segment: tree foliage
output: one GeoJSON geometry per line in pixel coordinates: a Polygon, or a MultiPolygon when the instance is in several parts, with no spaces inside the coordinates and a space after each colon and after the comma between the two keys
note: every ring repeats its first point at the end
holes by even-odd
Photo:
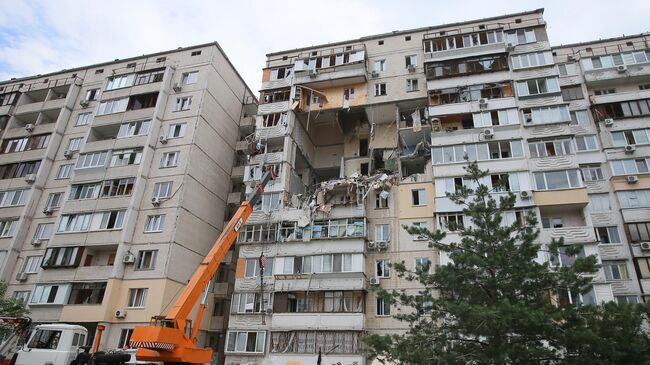
{"type": "MultiPolygon", "coordinates": [[[[539,245],[536,213],[530,212],[511,225],[503,223],[504,213],[513,211],[517,196],[511,193],[494,194],[481,181],[489,172],[480,170],[474,161],[464,167],[472,187],[463,186],[447,196],[463,208],[463,214],[471,220],[471,225],[449,222],[448,229],[458,234],[455,240],[439,230],[434,232],[418,227],[404,227],[410,234],[427,236],[431,248],[448,257],[450,261],[430,272],[427,268],[411,271],[402,262],[392,265],[400,278],[419,282],[423,288],[417,293],[409,293],[399,290],[384,290],[375,286],[378,295],[401,309],[394,317],[408,324],[406,334],[368,335],[365,339],[370,356],[390,362],[414,364],[650,364],[650,337],[641,329],[649,308],[642,305],[622,305],[608,303],[601,306],[583,305],[558,305],[557,293],[569,293],[577,301],[580,293],[584,294],[591,290],[591,283],[599,268],[596,256],[577,257],[572,265],[556,268],[540,257],[557,254],[564,240],[554,241],[546,246],[539,245]]],[[[579,246],[569,244],[566,248],[568,254],[576,255],[580,250],[579,246]]],[[[496,188],[505,184],[502,180],[496,188]]]]}
{"type": "MultiPolygon", "coordinates": [[[[22,317],[28,314],[29,310],[26,308],[25,303],[21,300],[14,298],[6,296],[7,286],[5,282],[0,281],[0,316],[7,317],[22,317]]],[[[12,325],[0,325],[0,337],[4,337],[4,335],[14,330],[12,325]]]]}

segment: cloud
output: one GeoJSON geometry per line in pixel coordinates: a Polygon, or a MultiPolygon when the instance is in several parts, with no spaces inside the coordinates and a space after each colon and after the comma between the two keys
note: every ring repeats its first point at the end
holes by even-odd
{"type": "Polygon", "coordinates": [[[390,1],[334,0],[318,3],[291,0],[270,2],[230,1],[113,0],[107,3],[59,0],[3,2],[0,6],[0,79],[46,73],[79,66],[214,41],[218,41],[240,73],[254,90],[258,90],[266,53],[355,38],[371,34],[474,19],[546,7],[545,15],[552,44],[568,43],[642,32],[647,30],[646,15],[650,13],[650,2],[639,0],[595,3],[591,1],[529,1],[525,4],[502,0],[447,3],[443,6],[437,1],[390,1]]]}

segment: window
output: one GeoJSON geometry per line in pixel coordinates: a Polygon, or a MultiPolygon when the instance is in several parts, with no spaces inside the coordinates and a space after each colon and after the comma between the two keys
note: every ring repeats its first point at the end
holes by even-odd
{"type": "Polygon", "coordinates": [[[430,63],[426,64],[425,72],[427,79],[431,79],[451,77],[498,71],[504,71],[508,70],[507,56],[503,55],[495,55],[493,56],[485,56],[475,57],[457,60],[449,60],[440,62],[430,63]]]}
{"type": "Polygon", "coordinates": [[[517,81],[516,85],[517,85],[518,96],[521,97],[551,93],[555,93],[560,92],[559,86],[558,79],[554,77],[545,78],[535,79],[524,81],[517,81]]]}
{"type": "Polygon", "coordinates": [[[639,299],[638,296],[634,295],[615,295],[614,298],[618,305],[619,304],[635,304],[639,303],[639,299]]]}
{"type": "Polygon", "coordinates": [[[75,126],[81,126],[88,125],[90,122],[92,118],[92,113],[90,112],[86,113],[83,113],[79,114],[76,121],[75,126]]]}
{"type": "Polygon", "coordinates": [[[98,96],[99,96],[100,90],[99,88],[93,88],[95,89],[90,89],[86,91],[85,98],[85,100],[89,101],[93,101],[97,100],[98,96]]]}
{"type": "Polygon", "coordinates": [[[650,240],[650,222],[642,222],[638,223],[627,223],[626,225],[629,237],[630,243],[649,242],[650,240]]]}
{"type": "Polygon", "coordinates": [[[59,225],[58,232],[65,232],[86,231],[90,228],[90,221],[93,215],[89,213],[84,213],[82,214],[71,214],[62,216],[61,221],[59,225]]]}
{"type": "Polygon", "coordinates": [[[386,83],[379,83],[375,84],[375,96],[383,96],[387,95],[386,83]]]}
{"type": "Polygon", "coordinates": [[[100,183],[90,183],[88,184],[75,184],[71,185],[70,192],[68,198],[70,200],[77,200],[94,199],[98,197],[100,190],[100,183]]]}
{"type": "Polygon", "coordinates": [[[100,283],[73,283],[68,301],[68,304],[101,304],[103,300],[107,284],[104,282],[100,283]]]}
{"type": "Polygon", "coordinates": [[[458,162],[464,162],[464,156],[467,154],[470,160],[475,160],[479,161],[510,158],[523,156],[522,140],[514,140],[510,141],[498,141],[486,143],[468,144],[439,147],[433,147],[433,164],[442,164],[458,162]]]}
{"type": "Polygon", "coordinates": [[[192,98],[193,97],[190,96],[186,97],[176,98],[176,103],[174,111],[180,111],[189,110],[191,106],[192,100],[192,98]]]}
{"type": "Polygon", "coordinates": [[[120,179],[107,180],[103,182],[101,193],[101,197],[109,197],[128,196],[132,193],[135,181],[135,178],[124,178],[120,179]]]}
{"type": "Polygon", "coordinates": [[[546,229],[557,228],[561,228],[564,226],[562,218],[552,217],[542,217],[541,222],[542,220],[542,227],[546,229]]]}
{"type": "Polygon", "coordinates": [[[493,99],[509,97],[513,97],[511,83],[508,81],[494,83],[473,85],[434,90],[429,93],[431,105],[442,105],[477,101],[482,98],[493,99]]]}
{"type": "Polygon", "coordinates": [[[16,190],[4,191],[0,192],[0,207],[8,207],[25,205],[30,195],[30,191],[26,189],[16,190]]]}
{"type": "Polygon", "coordinates": [[[121,229],[123,225],[125,216],[125,210],[117,210],[115,211],[111,211],[92,213],[83,213],[62,215],[59,227],[57,232],[80,232],[92,230],[121,229]]]}
{"type": "Polygon", "coordinates": [[[266,333],[267,332],[261,331],[241,332],[229,331],[227,335],[227,342],[225,351],[229,352],[244,353],[264,353],[266,333]]]}
{"type": "Polygon", "coordinates": [[[606,280],[628,280],[629,278],[626,261],[613,261],[602,260],[602,267],[605,274],[606,280]]]}
{"type": "Polygon", "coordinates": [[[83,138],[71,138],[69,141],[67,149],[70,151],[79,151],[83,138]]]}
{"type": "Polygon", "coordinates": [[[268,212],[280,209],[281,197],[281,193],[264,193],[261,197],[256,203],[253,208],[253,211],[259,211],[268,212]]]}
{"type": "Polygon", "coordinates": [[[515,124],[519,124],[519,121],[516,109],[508,109],[504,110],[495,110],[484,112],[472,113],[473,125],[474,128],[487,127],[494,126],[515,124]]]}
{"type": "Polygon", "coordinates": [[[575,255],[570,255],[566,252],[568,247],[562,246],[558,248],[558,255],[553,255],[551,254],[549,259],[551,267],[569,267],[573,265],[577,258],[581,258],[585,257],[584,248],[581,248],[581,251],[575,255]]]}
{"type": "Polygon", "coordinates": [[[602,118],[626,118],[630,117],[650,115],[650,99],[642,99],[640,100],[636,100],[603,104],[598,104],[594,106],[595,113],[602,118]]]}
{"type": "Polygon", "coordinates": [[[102,101],[99,105],[96,114],[98,116],[126,111],[129,103],[129,97],[124,97],[124,98],[102,101]]]}
{"type": "Polygon", "coordinates": [[[65,165],[60,165],[58,170],[57,172],[56,179],[65,179],[70,178],[72,172],[74,167],[74,164],[63,164],[65,165]]]}
{"type": "Polygon", "coordinates": [[[593,151],[598,149],[598,146],[596,140],[596,136],[594,135],[585,135],[583,136],[575,136],[575,140],[577,149],[577,151],[593,151]]]}
{"type": "Polygon", "coordinates": [[[145,233],[155,232],[159,232],[163,231],[165,220],[165,216],[164,214],[162,215],[151,215],[147,216],[147,218],[145,226],[145,233]]]}
{"type": "Polygon", "coordinates": [[[157,255],[158,250],[139,250],[135,268],[137,270],[150,270],[155,268],[155,263],[157,255]]]}
{"type": "Polygon", "coordinates": [[[292,74],[293,69],[290,65],[289,67],[283,67],[272,69],[271,70],[270,76],[269,80],[271,81],[284,79],[289,78],[292,74]]]}
{"type": "Polygon", "coordinates": [[[639,129],[635,130],[631,130],[611,132],[613,143],[614,146],[621,147],[627,145],[646,144],[650,144],[650,129],[639,129]]]}
{"type": "Polygon", "coordinates": [[[549,107],[542,107],[526,109],[522,110],[523,115],[525,123],[538,124],[555,123],[566,122],[571,120],[570,114],[567,106],[553,106],[549,107]]]}
{"type": "Polygon", "coordinates": [[[650,57],[650,52],[646,51],[633,51],[631,52],[617,53],[613,54],[600,56],[596,57],[592,57],[590,64],[586,63],[585,65],[589,70],[590,66],[594,69],[605,68],[609,68],[625,64],[626,65],[641,63],[647,62],[650,57]]]}
{"type": "Polygon", "coordinates": [[[40,223],[37,227],[34,237],[35,239],[44,240],[49,240],[52,235],[54,227],[54,223],[40,223]]]}
{"type": "Polygon", "coordinates": [[[180,123],[178,124],[172,124],[169,129],[168,138],[179,138],[184,137],[186,131],[187,125],[186,123],[180,123]]]}
{"type": "Polygon", "coordinates": [[[18,152],[41,149],[47,148],[49,144],[50,138],[50,134],[42,134],[40,135],[32,135],[27,137],[23,137],[10,139],[5,139],[2,144],[1,153],[9,153],[18,152]]]}
{"type": "MultiPolygon", "coordinates": [[[[261,116],[262,120],[262,122],[261,127],[265,128],[269,127],[273,127],[279,125],[284,126],[288,123],[287,122],[288,117],[286,112],[282,113],[278,113],[268,114],[261,116]]],[[[355,89],[350,89],[353,90],[355,89]]]]}
{"type": "Polygon", "coordinates": [[[45,268],[72,267],[78,266],[82,255],[84,250],[83,247],[57,247],[53,248],[47,248],[41,267],[45,268]]]}
{"type": "Polygon", "coordinates": [[[142,154],[142,148],[135,148],[137,149],[116,150],[112,152],[110,163],[110,167],[115,167],[131,165],[136,165],[141,162],[142,154]]]}
{"type": "Polygon", "coordinates": [[[21,272],[28,274],[37,273],[38,269],[39,268],[41,264],[42,256],[38,255],[39,256],[26,256],[25,261],[22,269],[21,272]]]}
{"type": "Polygon", "coordinates": [[[643,189],[641,190],[619,191],[617,193],[618,199],[622,208],[635,208],[650,207],[650,189],[643,189]]]}
{"type": "Polygon", "coordinates": [[[375,196],[375,208],[378,209],[385,209],[389,207],[389,203],[388,201],[389,197],[389,193],[383,194],[383,192],[381,193],[376,193],[375,196]]]}
{"type": "MultiPolygon", "coordinates": [[[[18,220],[17,218],[15,219],[4,219],[0,220],[0,237],[11,237],[14,235],[18,220]]],[[[2,263],[0,259],[0,264],[4,263],[3,262],[2,263]]]]}
{"type": "Polygon", "coordinates": [[[390,276],[390,260],[385,259],[381,259],[376,261],[376,276],[382,278],[389,278],[390,276]]]}
{"type": "Polygon", "coordinates": [[[506,42],[515,45],[535,42],[536,40],[534,29],[520,29],[508,31],[505,32],[505,36],[506,42]]]}
{"type": "Polygon", "coordinates": [[[355,98],[355,89],[353,88],[344,88],[343,96],[344,100],[351,100],[355,98]]]}
{"type": "Polygon", "coordinates": [[[126,75],[122,75],[111,77],[109,77],[107,81],[106,90],[112,90],[132,86],[134,82],[136,75],[134,74],[128,74],[126,75]]]}
{"type": "Polygon", "coordinates": [[[184,85],[188,85],[196,83],[198,80],[198,71],[195,71],[191,72],[183,73],[182,76],[181,84],[184,85]]]}
{"type": "Polygon", "coordinates": [[[614,176],[620,176],[633,174],[646,173],[650,172],[649,165],[650,167],[650,158],[640,158],[638,159],[615,160],[610,162],[611,164],[612,172],[614,176]]]}
{"type": "Polygon", "coordinates": [[[442,213],[438,215],[438,220],[439,226],[442,230],[451,231],[456,231],[461,229],[465,226],[464,221],[464,215],[461,213],[442,213]]]}
{"type": "Polygon", "coordinates": [[[561,90],[562,96],[564,101],[569,101],[582,99],[584,98],[582,90],[582,87],[578,85],[579,86],[574,86],[562,87],[561,90]]]}
{"type": "Polygon", "coordinates": [[[150,124],[150,120],[146,120],[142,121],[138,121],[123,123],[120,126],[117,136],[117,138],[123,138],[135,136],[146,135],[148,134],[150,124]]]}
{"type": "Polygon", "coordinates": [[[390,229],[388,224],[376,224],[375,227],[375,241],[380,242],[386,242],[390,241],[390,229]]]}
{"type": "Polygon", "coordinates": [[[596,227],[595,230],[597,238],[602,244],[612,244],[622,243],[616,226],[611,226],[607,227],[596,227]]]}
{"type": "Polygon", "coordinates": [[[0,165],[0,179],[4,179],[23,178],[29,174],[36,174],[39,169],[41,161],[30,161],[28,162],[13,163],[4,165],[0,165]]]}
{"type": "Polygon", "coordinates": [[[46,208],[49,209],[55,209],[60,207],[63,199],[63,192],[58,192],[56,193],[50,193],[46,204],[46,208]]]}
{"type": "MultiPolygon", "coordinates": [[[[485,31],[474,33],[461,34],[448,37],[443,37],[424,41],[425,52],[437,52],[449,49],[464,48],[475,47],[484,45],[504,42],[503,32],[500,30],[495,31],[485,31]]],[[[444,35],[442,31],[439,35],[444,35]]]]}
{"type": "Polygon", "coordinates": [[[273,103],[285,101],[288,101],[290,97],[290,89],[279,89],[277,90],[273,90],[261,92],[260,104],[273,103]]]}
{"type": "Polygon", "coordinates": [[[577,170],[561,170],[563,171],[540,172],[535,172],[534,174],[537,190],[546,190],[561,189],[576,188],[581,186],[580,180],[578,176],[577,170]]]}
{"type": "Polygon", "coordinates": [[[21,301],[24,303],[28,303],[31,292],[32,291],[26,290],[28,291],[14,291],[13,294],[13,298],[21,301]]]}
{"type": "Polygon", "coordinates": [[[179,151],[175,151],[173,152],[167,152],[163,153],[161,159],[160,163],[160,167],[163,168],[173,167],[177,166],[180,153],[179,151]]]}
{"type": "Polygon", "coordinates": [[[36,333],[32,338],[30,342],[27,346],[29,348],[56,350],[58,346],[61,335],[61,330],[51,330],[39,329],[36,333]]]}
{"type": "Polygon", "coordinates": [[[146,300],[148,289],[146,288],[130,288],[129,291],[128,299],[127,303],[127,307],[132,308],[144,308],[146,300]]]}
{"type": "Polygon", "coordinates": [[[153,197],[162,198],[170,198],[173,194],[172,187],[173,189],[173,182],[171,181],[166,181],[168,182],[163,182],[155,183],[153,191],[153,197]]]}
{"type": "MultiPolygon", "coordinates": [[[[277,242],[277,224],[257,224],[255,225],[246,225],[240,229],[237,243],[271,242],[277,242]]],[[[289,230],[295,232],[295,222],[284,223],[287,227],[287,234],[289,230]]],[[[291,238],[287,237],[289,234],[282,238],[287,240],[296,239],[295,234],[291,238]]],[[[301,235],[299,239],[303,239],[301,235]]]]}
{"type": "Polygon", "coordinates": [[[578,111],[571,111],[570,113],[571,125],[585,125],[589,124],[590,121],[588,112],[585,110],[580,110],[578,111]]]}
{"type": "Polygon", "coordinates": [[[381,72],[385,71],[385,66],[386,62],[383,58],[382,60],[375,60],[373,64],[373,70],[377,72],[381,72]]]}
{"type": "Polygon", "coordinates": [[[559,64],[558,67],[558,71],[560,76],[572,76],[577,75],[577,68],[575,63],[567,63],[565,64],[559,64]]]}
{"type": "MultiPolygon", "coordinates": [[[[62,292],[64,292],[67,286],[61,285],[37,285],[34,289],[30,303],[31,304],[63,304],[63,297],[62,292]]],[[[33,345],[30,342],[29,346],[33,345]]],[[[34,342],[34,336],[32,342],[34,342]]]]}
{"type": "Polygon", "coordinates": [[[17,92],[10,92],[12,93],[8,93],[0,94],[0,106],[13,105],[14,105],[17,100],[16,96],[19,95],[17,92]]]}
{"type": "Polygon", "coordinates": [[[616,93],[616,89],[601,89],[593,91],[595,92],[593,93],[598,96],[601,95],[605,95],[612,94],[616,93]]]}
{"type": "Polygon", "coordinates": [[[426,195],[426,190],[424,189],[413,189],[411,190],[412,196],[412,205],[415,206],[424,206],[427,204],[426,195]]]}
{"type": "Polygon", "coordinates": [[[589,202],[588,209],[590,213],[610,211],[611,207],[610,201],[608,192],[603,194],[588,194],[589,202]]]}
{"type": "MultiPolygon", "coordinates": [[[[412,225],[413,227],[423,229],[428,229],[428,223],[426,222],[413,222],[412,225]]],[[[418,241],[427,240],[430,238],[426,235],[417,235],[417,234],[411,236],[414,241],[418,241]]]]}
{"type": "Polygon", "coordinates": [[[409,56],[405,56],[405,64],[406,68],[416,67],[417,65],[417,55],[407,55],[409,56]]]}
{"type": "MultiPolygon", "coordinates": [[[[247,278],[258,277],[260,273],[259,258],[247,258],[245,265],[245,277],[247,278]]],[[[266,264],[264,270],[264,276],[273,276],[273,272],[274,258],[266,258],[266,264]]],[[[285,262],[286,264],[286,257],[285,262]]]]}
{"type": "Polygon", "coordinates": [[[423,257],[419,258],[415,258],[415,264],[414,268],[417,273],[419,271],[430,272],[431,266],[431,259],[427,257],[423,257]]]}
{"type": "Polygon", "coordinates": [[[261,303],[260,297],[260,293],[251,293],[234,293],[233,298],[231,304],[231,312],[240,314],[243,313],[259,313],[265,311],[269,307],[270,301],[270,293],[264,293],[263,300],[264,303],[261,303]]]}
{"type": "Polygon", "coordinates": [[[418,79],[410,79],[406,80],[406,91],[409,92],[418,91],[419,89],[418,83],[418,79]]]}
{"type": "Polygon", "coordinates": [[[529,150],[532,158],[541,157],[545,157],[560,156],[572,154],[571,143],[570,138],[557,138],[559,139],[541,140],[531,140],[529,143],[529,150]]]}
{"type": "Polygon", "coordinates": [[[551,65],[553,62],[553,58],[551,52],[538,52],[536,53],[531,53],[527,54],[515,55],[511,57],[512,61],[513,69],[518,69],[548,65],[551,65]]]}
{"type": "Polygon", "coordinates": [[[130,348],[130,339],[133,332],[133,329],[128,328],[130,329],[121,329],[120,335],[117,348],[120,349],[126,349],[130,348]]]}
{"type": "Polygon", "coordinates": [[[102,151],[98,152],[95,152],[83,154],[80,154],[75,166],[75,169],[81,169],[90,168],[101,167],[105,166],[108,155],[108,151],[102,151]]]}
{"type": "Polygon", "coordinates": [[[164,70],[155,70],[153,71],[138,73],[135,80],[135,85],[140,85],[152,83],[157,82],[162,82],[164,75],[164,70]]]}
{"type": "Polygon", "coordinates": [[[386,299],[378,297],[376,301],[376,315],[379,316],[390,316],[390,304],[386,299]]]}
{"type": "Polygon", "coordinates": [[[638,86],[639,88],[639,90],[649,90],[650,88],[650,84],[643,84],[638,86]]]}
{"type": "Polygon", "coordinates": [[[641,257],[639,258],[635,258],[638,268],[639,268],[640,278],[645,279],[646,279],[650,278],[650,257],[641,257]]]}

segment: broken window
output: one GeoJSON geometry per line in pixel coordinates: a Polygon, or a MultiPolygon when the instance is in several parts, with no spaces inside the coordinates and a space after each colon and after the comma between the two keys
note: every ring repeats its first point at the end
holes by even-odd
{"type": "Polygon", "coordinates": [[[146,72],[138,73],[135,80],[135,85],[140,85],[152,83],[157,82],[161,82],[163,78],[164,74],[164,70],[153,70],[155,71],[150,71],[146,72]]]}
{"type": "Polygon", "coordinates": [[[349,331],[283,331],[281,332],[272,332],[269,351],[273,353],[296,353],[303,354],[307,353],[316,354],[320,352],[330,354],[355,354],[361,351],[360,340],[361,332],[349,331]]]}
{"type": "Polygon", "coordinates": [[[537,95],[549,93],[555,93],[560,92],[559,83],[557,77],[549,77],[547,78],[543,78],[521,81],[517,81],[517,90],[520,97],[533,95],[537,95]]]}
{"type": "Polygon", "coordinates": [[[276,113],[264,115],[262,117],[262,127],[271,127],[279,125],[286,125],[287,121],[287,114],[288,113],[285,112],[281,113],[276,113]]]}
{"type": "Polygon", "coordinates": [[[650,115],[650,99],[643,99],[641,100],[636,100],[603,104],[599,104],[595,106],[596,113],[600,118],[601,120],[607,118],[622,118],[638,116],[650,115]]]}
{"type": "Polygon", "coordinates": [[[359,141],[359,156],[362,157],[367,157],[368,155],[368,149],[369,145],[368,138],[360,138],[359,141]]]}
{"type": "Polygon", "coordinates": [[[584,98],[581,85],[575,86],[561,87],[561,93],[564,101],[569,101],[582,99],[584,98]]]}
{"type": "Polygon", "coordinates": [[[379,83],[375,84],[375,96],[383,96],[387,95],[386,83],[379,83]]]}
{"type": "Polygon", "coordinates": [[[410,68],[409,69],[413,68],[417,66],[417,55],[407,55],[409,56],[405,56],[405,62],[406,68],[410,68]]]}
{"type": "Polygon", "coordinates": [[[376,193],[375,202],[375,208],[378,209],[383,209],[388,208],[388,202],[389,196],[388,192],[383,191],[380,193],[376,193]]]}
{"type": "Polygon", "coordinates": [[[419,91],[419,86],[418,79],[407,79],[406,82],[406,91],[408,92],[419,91]]]}
{"type": "Polygon", "coordinates": [[[243,332],[229,331],[227,335],[226,347],[225,351],[229,352],[244,353],[263,353],[265,345],[266,332],[264,331],[243,332]]]}
{"type": "Polygon", "coordinates": [[[386,278],[390,277],[390,260],[385,259],[381,259],[376,261],[376,276],[382,278],[386,278]]]}
{"type": "Polygon", "coordinates": [[[415,206],[422,206],[426,205],[426,190],[424,189],[413,189],[412,191],[411,189],[412,197],[412,205],[415,206]]]}
{"type": "Polygon", "coordinates": [[[556,139],[534,140],[529,141],[529,150],[531,154],[531,157],[547,157],[568,155],[573,153],[571,146],[571,138],[558,138],[556,139]]]}
{"type": "Polygon", "coordinates": [[[456,231],[465,227],[464,220],[464,215],[461,213],[438,213],[438,219],[439,227],[443,230],[452,231],[456,231]]]}
{"type": "Polygon", "coordinates": [[[477,58],[473,58],[461,60],[454,60],[435,63],[430,63],[426,65],[426,74],[428,79],[448,77],[473,74],[477,73],[497,71],[508,70],[508,63],[505,55],[499,55],[495,56],[486,56],[477,58]]]}
{"type": "Polygon", "coordinates": [[[137,95],[129,97],[129,100],[126,111],[155,107],[157,100],[158,96],[158,92],[153,92],[155,93],[143,94],[137,95]]]}
{"type": "Polygon", "coordinates": [[[269,81],[279,80],[287,78],[291,76],[293,69],[291,66],[284,66],[286,67],[274,68],[276,69],[271,69],[270,77],[269,81]]]}
{"type": "Polygon", "coordinates": [[[536,40],[534,29],[530,28],[526,29],[519,29],[505,32],[506,42],[515,45],[535,42],[536,40]]]}
{"type": "Polygon", "coordinates": [[[438,105],[477,101],[482,98],[492,99],[509,97],[513,96],[510,81],[503,81],[505,82],[473,85],[463,87],[436,90],[430,91],[430,100],[432,105],[438,105]]]}
{"type": "Polygon", "coordinates": [[[355,98],[355,89],[353,88],[345,88],[344,91],[343,96],[344,94],[344,100],[351,100],[355,98]]]}
{"type": "Polygon", "coordinates": [[[266,91],[261,93],[261,103],[263,104],[267,103],[271,103],[289,100],[290,96],[290,89],[280,89],[278,90],[272,90],[266,91]]]}

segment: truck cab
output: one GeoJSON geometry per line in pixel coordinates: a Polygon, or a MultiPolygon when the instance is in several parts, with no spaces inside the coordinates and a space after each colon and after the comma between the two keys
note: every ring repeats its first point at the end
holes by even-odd
{"type": "Polygon", "coordinates": [[[69,365],[83,349],[86,344],[88,333],[87,329],[80,325],[62,324],[45,324],[36,326],[32,334],[27,342],[18,352],[16,365],[69,365]]]}

